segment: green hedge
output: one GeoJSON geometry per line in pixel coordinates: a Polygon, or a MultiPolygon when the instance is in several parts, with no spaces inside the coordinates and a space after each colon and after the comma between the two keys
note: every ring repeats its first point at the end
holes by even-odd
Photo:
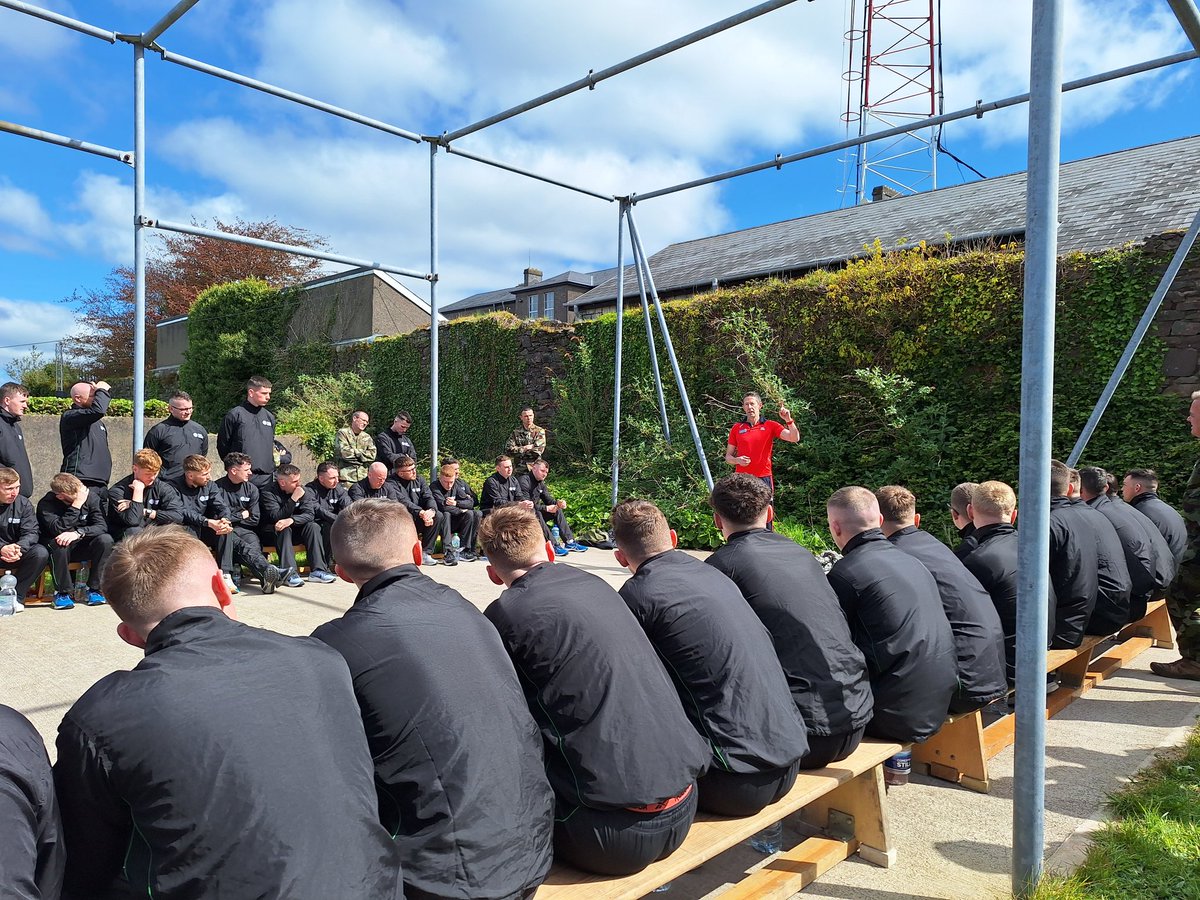
{"type": "MultiPolygon", "coordinates": [[[[916,492],[925,524],[946,540],[954,539],[945,510],[950,489],[959,481],[997,478],[1016,485],[1019,430],[1023,253],[1015,247],[945,257],[920,246],[904,252],[877,253],[836,272],[816,272],[794,281],[766,281],[666,304],[666,315],[714,478],[731,471],[723,460],[729,426],[740,419],[739,398],[750,388],[763,393],[769,415],[785,399],[801,423],[802,441],[798,447],[776,442],[777,504],[782,517],[817,531],[824,529],[824,500],[844,484],[904,483],[916,492]]],[[[1056,342],[1054,454],[1066,458],[1153,290],[1164,260],[1135,248],[1089,256],[1073,255],[1060,260],[1056,342]]],[[[660,341],[659,348],[673,441],[662,443],[641,313],[626,313],[622,439],[623,495],[639,494],[659,500],[666,508],[693,507],[703,495],[683,414],[660,341]]],[[[1162,394],[1164,344],[1154,337],[1146,338],[1082,459],[1118,472],[1139,464],[1159,469],[1168,498],[1182,484],[1196,451],[1184,422],[1187,400],[1162,394]]],[[[583,344],[560,391],[561,414],[595,423],[590,460],[583,441],[575,441],[573,463],[599,473],[607,468],[611,437],[612,391],[578,392],[571,385],[612,385],[615,313],[575,326],[583,344]]]]}
{"type": "MultiPolygon", "coordinates": [[[[70,398],[46,397],[29,397],[28,415],[58,415],[70,408],[72,404],[70,398]]],[[[115,398],[111,401],[107,415],[114,417],[131,417],[133,413],[133,401],[115,398]]],[[[160,400],[145,400],[144,409],[145,418],[165,417],[169,414],[167,403],[160,400]]]]}

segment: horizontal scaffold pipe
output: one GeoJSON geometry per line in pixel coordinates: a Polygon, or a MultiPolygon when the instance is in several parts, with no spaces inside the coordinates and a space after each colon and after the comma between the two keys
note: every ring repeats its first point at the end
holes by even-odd
{"type": "Polygon", "coordinates": [[[95,26],[19,0],[0,0],[0,7],[6,8],[32,16],[103,40],[111,44],[117,42],[117,34],[112,31],[95,26]]]}
{"type": "MultiPolygon", "coordinates": [[[[640,194],[632,194],[630,200],[635,203],[718,182],[838,151],[961,119],[972,117],[981,118],[985,113],[1027,103],[1030,97],[1029,92],[990,102],[979,101],[975,106],[913,122],[903,125],[786,156],[780,155],[771,160],[710,176],[640,194]]],[[[1200,54],[1193,50],[1156,59],[1064,83],[1061,91],[1066,92],[1196,59],[1200,54]]]]}
{"type": "Polygon", "coordinates": [[[147,217],[143,217],[140,224],[145,227],[238,243],[325,261],[381,271],[424,280],[430,280],[432,276],[426,273],[372,261],[328,253],[307,247],[292,245],[206,228],[147,217]]]}
{"type": "Polygon", "coordinates": [[[179,0],[172,9],[153,26],[141,35],[141,42],[146,46],[150,46],[169,28],[181,17],[199,2],[199,0],[179,0]]]}
{"type": "MultiPolygon", "coordinates": [[[[448,145],[444,145],[447,152],[487,165],[590,196],[613,203],[617,199],[612,195],[577,186],[523,169],[517,166],[480,156],[448,145]]],[[[440,144],[440,139],[434,139],[440,144]]]]}
{"type": "Polygon", "coordinates": [[[6,121],[0,119],[0,131],[1,131],[73,149],[116,160],[132,166],[134,159],[133,151],[119,150],[46,131],[6,121]]]}

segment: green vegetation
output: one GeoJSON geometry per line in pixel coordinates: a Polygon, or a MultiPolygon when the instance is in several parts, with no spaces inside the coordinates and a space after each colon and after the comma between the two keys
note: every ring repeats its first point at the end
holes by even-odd
{"type": "MultiPolygon", "coordinates": [[[[28,415],[59,415],[72,406],[70,398],[46,397],[29,397],[28,415]]],[[[110,403],[107,415],[114,417],[131,417],[133,413],[133,401],[115,398],[110,403]]],[[[145,403],[145,417],[150,418],[166,417],[169,413],[166,401],[147,399],[145,403]]]]}
{"type": "Polygon", "coordinates": [[[1047,877],[1034,895],[1035,900],[1138,900],[1155,897],[1164,900],[1198,900],[1200,896],[1200,725],[1181,749],[1165,753],[1151,767],[1135,776],[1131,785],[1111,797],[1108,805],[1115,818],[1098,832],[1083,864],[1071,877],[1047,877]]]}
{"type": "Polygon", "coordinates": [[[349,424],[350,414],[355,410],[363,408],[371,397],[372,383],[351,371],[337,375],[298,375],[294,386],[282,389],[277,407],[277,432],[297,435],[318,462],[332,458],[337,430],[349,424]]]}

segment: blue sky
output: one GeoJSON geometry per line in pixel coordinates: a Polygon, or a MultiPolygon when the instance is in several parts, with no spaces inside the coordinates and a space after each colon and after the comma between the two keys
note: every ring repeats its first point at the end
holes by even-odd
{"type": "MultiPolygon", "coordinates": [[[[376,0],[202,0],[159,41],[166,48],[427,134],[452,130],[739,11],[749,3],[712,0],[613,1],[606,5],[448,0],[435,5],[376,0]]],[[[843,136],[845,0],[818,0],[791,5],[703,43],[460,141],[460,147],[608,193],[640,192],[838,140],[843,136]]],[[[147,53],[149,214],[166,219],[274,219],[327,236],[334,251],[425,271],[428,267],[428,151],[421,147],[175,66],[147,53]]],[[[75,290],[99,287],[111,267],[132,262],[132,171],[120,163],[0,133],[0,346],[57,339],[74,328],[69,298],[75,290]]],[[[616,207],[457,158],[440,157],[441,302],[516,283],[526,264],[554,273],[615,265],[616,207]]],[[[123,149],[132,146],[132,52],[0,8],[0,118],[123,149]]],[[[649,253],[671,242],[828,210],[841,204],[842,165],[835,155],[638,205],[638,224],[649,253]]],[[[1200,104],[1196,61],[1167,70],[1069,94],[1064,101],[1063,159],[1074,159],[1192,134],[1200,104]]],[[[1030,4],[942,0],[943,86],[947,111],[1028,89],[1030,4]]],[[[1189,48],[1166,3],[1131,0],[1067,0],[1065,74],[1068,80],[1189,48]]],[[[990,177],[1025,169],[1025,106],[948,125],[942,140],[959,156],[990,177]]],[[[49,8],[118,32],[143,32],[172,5],[171,0],[46,0],[49,8]]],[[[952,160],[940,158],[939,186],[964,180],[952,160]]],[[[0,368],[18,351],[0,349],[0,368]]]]}

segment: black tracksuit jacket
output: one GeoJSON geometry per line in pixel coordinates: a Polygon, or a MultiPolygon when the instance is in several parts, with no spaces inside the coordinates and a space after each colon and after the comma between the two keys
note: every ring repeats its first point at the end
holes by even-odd
{"type": "Polygon", "coordinates": [[[16,710],[0,704],[0,832],[3,836],[0,845],[0,896],[22,900],[29,898],[55,900],[60,896],[66,860],[61,822],[49,760],[42,739],[31,723],[16,710]]]}
{"type": "Polygon", "coordinates": [[[240,452],[249,455],[252,461],[252,471],[256,474],[273,474],[275,467],[274,457],[275,417],[266,407],[258,407],[245,400],[239,405],[229,410],[221,423],[217,441],[218,453],[223,460],[230,452],[240,452]]]}
{"type": "Polygon", "coordinates": [[[20,477],[20,494],[28,498],[32,496],[33,486],[33,476],[30,462],[19,417],[0,409],[0,466],[13,468],[20,477]]]}
{"type": "Polygon", "coordinates": [[[206,428],[193,420],[185,421],[171,416],[152,427],[145,437],[143,446],[158,453],[162,460],[162,469],[160,477],[173,481],[182,475],[183,460],[190,455],[207,456],[209,448],[209,436],[206,428]]]}
{"type": "Polygon", "coordinates": [[[1126,621],[1135,621],[1145,615],[1148,602],[1155,596],[1161,596],[1173,577],[1175,568],[1169,547],[1152,522],[1130,505],[1101,494],[1085,503],[1100,513],[1113,525],[1121,545],[1131,584],[1129,607],[1126,621]]]}
{"type": "Polygon", "coordinates": [[[43,542],[49,544],[60,534],[71,531],[77,532],[85,538],[108,532],[108,524],[101,505],[99,490],[91,488],[82,506],[78,509],[56,498],[53,492],[47,492],[37,503],[36,514],[43,542]]]}
{"type": "Polygon", "coordinates": [[[97,389],[89,407],[73,407],[61,413],[59,425],[60,440],[64,456],[60,470],[75,475],[86,483],[93,485],[108,485],[112,474],[112,461],[104,419],[111,400],[108,390],[97,389]]]}
{"type": "Polygon", "coordinates": [[[836,562],[827,576],[847,616],[853,638],[866,659],[874,700],[874,713],[866,731],[869,735],[899,742],[923,741],[941,728],[958,681],[954,639],[939,598],[936,581],[923,564],[891,544],[879,529],[869,529],[848,540],[843,549],[843,558],[836,562]]]}
{"type": "Polygon", "coordinates": [[[1133,508],[1147,517],[1155,526],[1167,543],[1174,560],[1175,570],[1178,571],[1188,542],[1186,524],[1178,511],[1163,501],[1153,492],[1144,492],[1134,497],[1130,503],[1133,508]]]}
{"type": "Polygon", "coordinates": [[[134,502],[123,512],[117,510],[117,502],[131,499],[133,476],[131,473],[108,489],[108,507],[110,530],[118,539],[127,528],[182,523],[184,514],[183,501],[173,486],[159,478],[144,489],[142,502],[134,502]],[[153,520],[146,517],[151,510],[157,514],[153,520]]]}
{"type": "Polygon", "coordinates": [[[524,500],[531,499],[525,494],[518,476],[514,474],[505,479],[497,473],[493,473],[484,481],[480,508],[485,515],[493,509],[501,507],[524,500]]]}
{"type": "Polygon", "coordinates": [[[1121,542],[1113,525],[1103,514],[1077,499],[1072,499],[1069,509],[1076,517],[1071,526],[1089,531],[1096,543],[1098,568],[1096,604],[1085,626],[1085,633],[1090,635],[1111,634],[1128,622],[1132,582],[1121,542]]]}
{"type": "Polygon", "coordinates": [[[232,523],[233,517],[215,480],[211,480],[202,487],[192,487],[187,484],[185,475],[181,473],[178,477],[167,480],[180,497],[181,507],[181,522],[199,535],[203,533],[207,520],[219,520],[227,517],[232,523]]]}
{"type": "Polygon", "coordinates": [[[390,473],[394,471],[396,461],[399,457],[407,455],[416,461],[418,457],[415,445],[407,433],[401,435],[396,433],[389,428],[377,434],[375,440],[377,451],[377,460],[386,464],[390,473]]]}
{"type": "Polygon", "coordinates": [[[311,491],[317,504],[315,514],[317,523],[324,527],[331,525],[336,519],[339,513],[351,503],[349,492],[338,484],[331,488],[325,488],[318,479],[314,479],[305,486],[311,491]]]}

